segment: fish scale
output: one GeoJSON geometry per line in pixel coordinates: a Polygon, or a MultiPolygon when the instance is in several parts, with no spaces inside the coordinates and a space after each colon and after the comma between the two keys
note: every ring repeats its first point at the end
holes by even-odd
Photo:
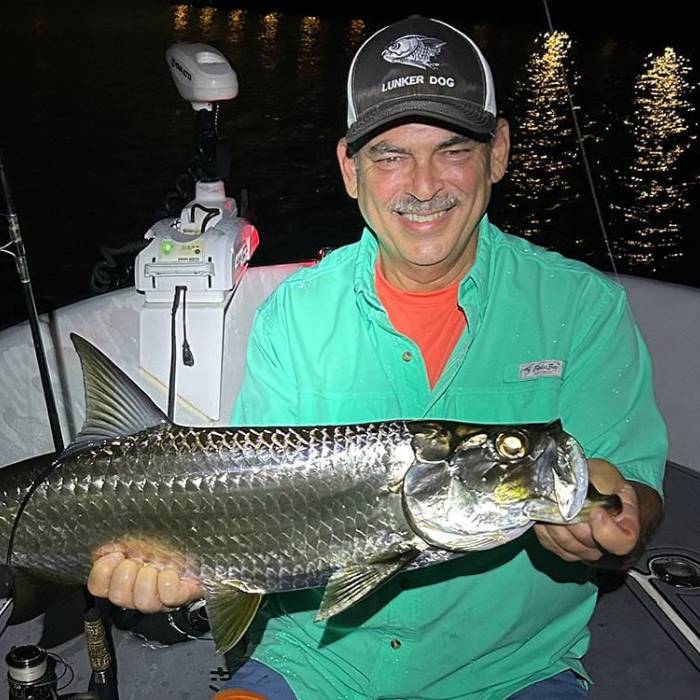
{"type": "Polygon", "coordinates": [[[411,436],[402,423],[348,427],[342,434],[335,428],[287,431],[246,429],[216,431],[174,427],[158,427],[146,434],[112,442],[63,462],[35,492],[21,518],[13,554],[13,564],[68,581],[87,578],[92,552],[104,544],[123,541],[129,533],[139,533],[145,540],[143,552],[132,551],[132,556],[148,557],[152,550],[174,551],[194,566],[188,573],[207,583],[225,572],[227,579],[244,581],[251,590],[284,591],[297,586],[297,577],[284,574],[304,566],[304,582],[315,586],[325,581],[336,566],[369,559],[413,537],[399,510],[386,503],[399,497],[388,492],[387,482],[394,455],[385,445],[409,444],[411,436]],[[71,540],[50,524],[74,521],[71,540]],[[142,528],[144,522],[158,523],[158,532],[142,528]],[[199,454],[195,468],[190,457],[199,454]]]}

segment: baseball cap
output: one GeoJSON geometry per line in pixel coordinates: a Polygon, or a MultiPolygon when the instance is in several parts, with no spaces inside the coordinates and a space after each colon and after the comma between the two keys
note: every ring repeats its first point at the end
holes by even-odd
{"type": "Polygon", "coordinates": [[[486,137],[495,131],[496,121],[495,89],[489,65],[478,47],[467,35],[443,21],[413,15],[378,31],[366,40],[357,52],[350,67],[347,86],[348,112],[346,137],[349,149],[354,152],[375,135],[397,123],[415,120],[444,125],[486,137]]]}

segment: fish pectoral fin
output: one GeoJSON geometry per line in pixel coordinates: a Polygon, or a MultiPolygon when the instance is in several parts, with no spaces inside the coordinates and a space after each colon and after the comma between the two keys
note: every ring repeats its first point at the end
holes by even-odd
{"type": "Polygon", "coordinates": [[[236,645],[246,632],[256,614],[263,596],[259,593],[249,593],[241,590],[240,583],[231,583],[217,584],[207,587],[206,600],[207,614],[217,653],[224,654],[236,645]]]}
{"type": "Polygon", "coordinates": [[[339,569],[329,578],[320,607],[314,620],[320,621],[333,616],[347,609],[384,583],[398,571],[412,562],[420,553],[419,549],[412,549],[339,569]]]}

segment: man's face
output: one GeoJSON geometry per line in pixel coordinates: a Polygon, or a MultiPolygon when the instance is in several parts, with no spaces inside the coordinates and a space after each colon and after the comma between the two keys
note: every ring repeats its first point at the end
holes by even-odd
{"type": "Polygon", "coordinates": [[[446,129],[423,124],[406,124],[389,129],[368,142],[359,152],[357,163],[346,156],[344,138],[338,145],[338,156],[348,194],[357,199],[363,216],[379,239],[382,267],[389,280],[407,288],[406,281],[414,280],[420,285],[444,286],[460,278],[472,264],[477,240],[471,235],[487,208],[492,185],[505,174],[509,144],[507,122],[500,120],[493,143],[481,143],[446,129]]]}

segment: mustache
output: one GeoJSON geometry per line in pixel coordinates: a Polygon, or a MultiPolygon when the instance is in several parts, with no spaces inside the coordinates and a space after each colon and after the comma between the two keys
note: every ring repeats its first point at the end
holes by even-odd
{"type": "Polygon", "coordinates": [[[389,209],[393,212],[404,214],[427,214],[436,212],[451,208],[459,203],[459,199],[453,195],[439,194],[433,197],[429,200],[421,200],[412,195],[407,195],[395,200],[389,205],[389,209]]]}

